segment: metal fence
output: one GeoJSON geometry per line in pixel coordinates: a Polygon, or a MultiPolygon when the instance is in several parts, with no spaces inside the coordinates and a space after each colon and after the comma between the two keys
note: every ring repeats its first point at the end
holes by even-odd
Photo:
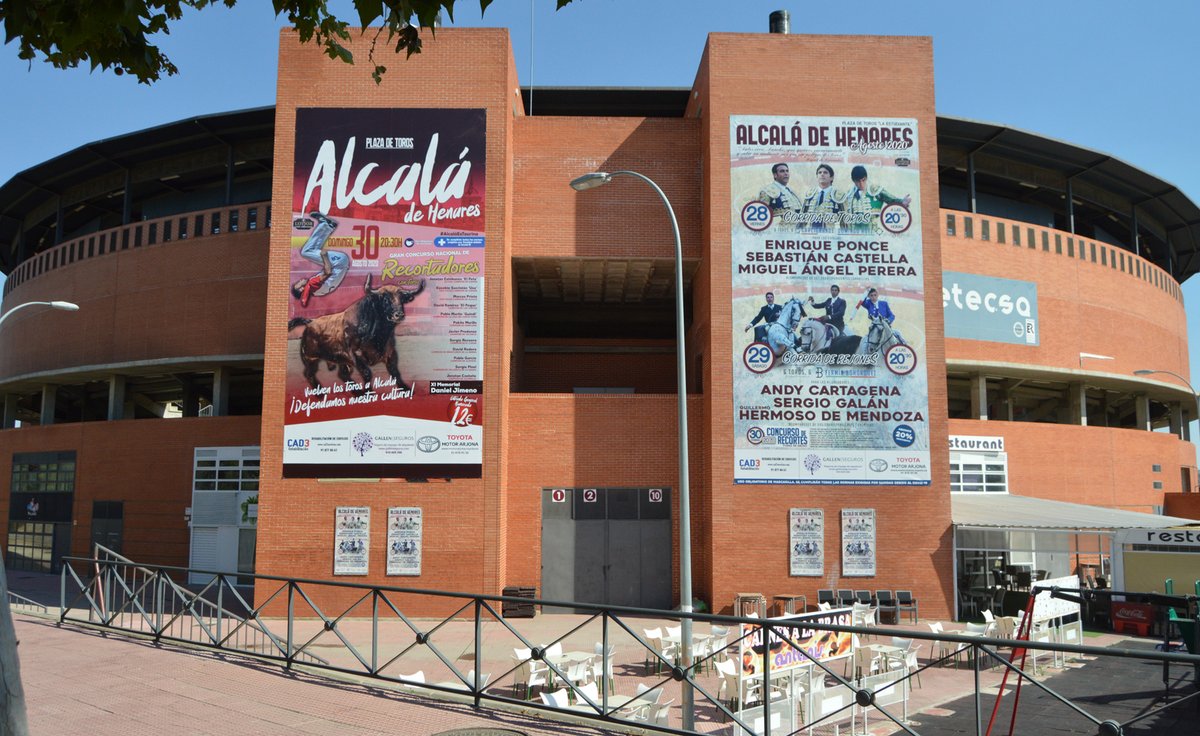
{"type": "Polygon", "coordinates": [[[1184,712],[1193,725],[1200,702],[1193,668],[1200,667],[1200,657],[1180,652],[1089,646],[1040,635],[1037,641],[1019,641],[982,634],[791,619],[688,614],[695,634],[690,658],[678,638],[682,613],[539,599],[535,604],[577,612],[516,619],[502,616],[503,604],[529,604],[529,599],[142,565],[108,554],[90,558],[64,558],[59,619],[275,661],[288,669],[296,666],[358,676],[468,699],[474,706],[536,708],[563,719],[582,718],[608,727],[629,726],[677,734],[1010,733],[1028,719],[1020,713],[1021,687],[1040,720],[1054,712],[1056,733],[1104,734],[1175,733],[1160,725],[1184,712]],[[1130,670],[1121,675],[1141,697],[1152,682],[1154,695],[1133,710],[1119,693],[1099,699],[1092,686],[1075,681],[1100,665],[1130,670]],[[179,583],[190,572],[213,576],[209,584],[191,589],[179,583]],[[1162,668],[1162,688],[1145,674],[1162,668]],[[255,596],[236,583],[253,577],[255,596]],[[437,609],[437,616],[411,614],[437,609]]]}

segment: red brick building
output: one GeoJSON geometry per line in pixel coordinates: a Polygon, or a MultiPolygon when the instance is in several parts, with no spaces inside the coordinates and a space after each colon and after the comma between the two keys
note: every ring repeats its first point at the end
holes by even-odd
{"type": "Polygon", "coordinates": [[[971,541],[978,529],[955,522],[954,494],[1045,499],[1155,514],[1196,487],[1193,396],[1169,375],[1134,376],[1138,368],[1189,374],[1181,282],[1196,272],[1197,206],[1172,186],[1107,156],[1010,128],[935,116],[931,41],[919,38],[712,34],[691,90],[538,89],[534,115],[528,115],[505,31],[442,29],[421,55],[391,67],[378,87],[360,68],[337,63],[283,34],[276,108],[213,115],[98,142],[23,172],[0,188],[0,265],[8,276],[3,306],[58,299],[79,303],[79,313],[27,309],[0,328],[0,390],[5,396],[0,446],[0,502],[10,509],[5,548],[10,566],[44,569],[105,539],[136,560],[314,578],[334,574],[337,508],[370,508],[368,572],[352,580],[491,593],[519,584],[559,597],[665,607],[678,601],[678,522],[673,237],[659,197],[634,181],[577,194],[567,182],[589,171],[638,170],[661,184],[679,220],[684,270],[694,590],[719,611],[740,591],[807,594],[836,588],[912,589],[927,616],[952,613],[956,588],[992,571],[1067,574],[1108,554],[1078,542],[1070,518],[1051,525],[1054,542],[971,541]],[[284,464],[285,392],[291,272],[288,228],[271,224],[271,213],[292,212],[298,108],[482,109],[486,116],[481,453],[476,478],[396,469],[363,477],[288,477],[284,464]],[[740,116],[909,120],[917,133],[921,267],[915,292],[922,295],[921,352],[928,381],[924,485],[800,485],[735,483],[735,388],[741,325],[731,257],[731,121],[740,116]],[[1019,342],[970,337],[973,316],[949,312],[959,282],[984,291],[1010,282],[1034,291],[1036,337],[1019,342]],[[421,509],[420,576],[388,576],[384,562],[389,508],[421,509]],[[873,576],[846,577],[836,520],[845,508],[874,511],[873,576]],[[789,512],[798,507],[824,512],[821,574],[791,575],[789,512]],[[812,77],[802,88],[762,90],[761,69],[781,56],[803,67],[837,58],[837,73],[812,77]],[[898,78],[876,79],[872,60],[883,57],[909,71],[898,78]],[[582,489],[593,489],[608,511],[588,516],[582,489]],[[616,565],[631,586],[604,579],[604,565],[616,565]]]}

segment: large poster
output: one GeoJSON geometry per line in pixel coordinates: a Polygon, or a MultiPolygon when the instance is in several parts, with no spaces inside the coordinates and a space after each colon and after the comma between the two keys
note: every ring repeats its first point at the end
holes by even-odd
{"type": "Polygon", "coordinates": [[[335,513],[335,530],[334,575],[367,575],[369,570],[370,507],[337,507],[335,513]]]}
{"type": "Polygon", "coordinates": [[[417,576],[421,575],[423,517],[421,507],[390,507],[388,511],[387,556],[386,574],[390,576],[417,576]]]}
{"type": "Polygon", "coordinates": [[[792,508],[790,512],[789,524],[790,562],[790,576],[824,576],[824,521],[823,510],[818,508],[792,508]]]}
{"type": "Polygon", "coordinates": [[[480,476],[482,456],[482,391],[484,331],[485,111],[466,109],[313,109],[297,109],[291,229],[285,423],[284,475],[294,477],[381,476],[480,476]]]}
{"type": "Polygon", "coordinates": [[[874,509],[843,509],[841,514],[842,518],[842,577],[862,576],[871,577],[876,576],[876,552],[877,548],[876,517],[874,509]]]}
{"type": "Polygon", "coordinates": [[[763,654],[770,648],[770,671],[774,675],[793,669],[810,665],[814,661],[827,662],[848,656],[852,653],[853,635],[848,632],[819,630],[804,627],[805,622],[833,626],[852,626],[852,611],[848,607],[827,611],[776,617],[771,621],[798,625],[773,629],[768,641],[764,643],[763,628],[757,625],[741,624],[738,644],[742,677],[761,675],[763,654]]]}
{"type": "Polygon", "coordinates": [[[920,178],[917,125],[914,119],[735,116],[731,117],[731,219],[735,482],[757,484],[929,485],[930,481],[920,178]]]}

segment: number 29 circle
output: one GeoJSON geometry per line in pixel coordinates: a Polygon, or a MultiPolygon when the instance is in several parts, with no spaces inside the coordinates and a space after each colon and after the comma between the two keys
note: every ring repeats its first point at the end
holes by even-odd
{"type": "Polygon", "coordinates": [[[769,347],[765,344],[756,342],[748,346],[745,350],[743,356],[744,365],[751,371],[755,373],[764,373],[772,367],[774,360],[774,355],[769,347]]]}
{"type": "Polygon", "coordinates": [[[769,227],[772,223],[773,219],[773,215],[769,207],[764,203],[757,201],[750,201],[742,208],[741,215],[741,219],[745,227],[753,231],[762,231],[769,227]]]}

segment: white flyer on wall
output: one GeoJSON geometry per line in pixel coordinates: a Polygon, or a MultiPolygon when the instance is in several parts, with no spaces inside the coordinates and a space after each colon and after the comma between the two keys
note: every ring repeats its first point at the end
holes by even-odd
{"type": "Polygon", "coordinates": [[[335,513],[334,575],[367,575],[369,567],[369,545],[370,507],[337,507],[335,513]]]}
{"type": "Polygon", "coordinates": [[[792,508],[789,516],[790,576],[824,576],[824,522],[822,509],[814,509],[792,508]]]}
{"type": "Polygon", "coordinates": [[[422,509],[418,507],[390,507],[388,511],[387,558],[386,574],[390,576],[419,576],[421,572],[422,546],[422,509]]]}
{"type": "Polygon", "coordinates": [[[874,509],[842,509],[842,577],[872,577],[876,575],[876,515],[874,509]]]}

